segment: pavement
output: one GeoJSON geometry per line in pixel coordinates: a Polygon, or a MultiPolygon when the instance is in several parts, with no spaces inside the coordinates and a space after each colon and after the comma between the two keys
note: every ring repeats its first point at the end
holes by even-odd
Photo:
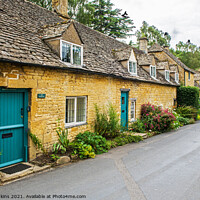
{"type": "Polygon", "coordinates": [[[7,198],[40,199],[76,199],[80,198],[90,200],[180,200],[200,200],[200,122],[196,124],[185,126],[175,131],[154,136],[139,143],[133,143],[120,147],[111,150],[107,153],[98,156],[94,159],[90,159],[53,169],[49,171],[35,174],[23,179],[0,187],[0,199],[7,198]]]}

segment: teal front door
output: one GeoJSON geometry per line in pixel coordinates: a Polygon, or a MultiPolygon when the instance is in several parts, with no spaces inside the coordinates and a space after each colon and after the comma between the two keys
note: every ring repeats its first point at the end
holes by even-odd
{"type": "Polygon", "coordinates": [[[2,167],[23,161],[27,161],[27,127],[28,119],[27,115],[28,97],[28,91],[21,89],[4,89],[0,88],[0,167],[2,167]]]}
{"type": "Polygon", "coordinates": [[[128,92],[121,92],[121,124],[123,127],[127,127],[128,125],[128,92]]]}

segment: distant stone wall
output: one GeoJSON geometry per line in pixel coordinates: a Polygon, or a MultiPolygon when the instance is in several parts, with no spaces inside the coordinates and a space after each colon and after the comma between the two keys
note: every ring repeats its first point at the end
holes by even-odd
{"type": "MultiPolygon", "coordinates": [[[[140,118],[141,105],[149,102],[156,105],[161,105],[165,108],[172,108],[174,102],[174,98],[176,98],[176,87],[167,86],[156,84],[137,82],[98,75],[73,73],[66,70],[58,69],[51,69],[43,67],[32,67],[0,63],[0,87],[3,86],[9,88],[29,88],[29,104],[31,107],[31,112],[29,112],[28,117],[30,131],[38,136],[42,140],[44,147],[48,149],[52,147],[52,144],[57,141],[56,129],[58,125],[58,119],[60,119],[61,126],[64,127],[65,119],[66,101],[66,97],[73,96],[87,96],[87,125],[73,127],[69,129],[69,138],[72,139],[80,132],[84,132],[86,130],[92,130],[92,127],[95,115],[94,105],[96,104],[100,107],[104,107],[110,102],[115,106],[120,117],[121,107],[121,93],[120,89],[130,89],[129,94],[129,98],[136,98],[136,118],[140,118]],[[37,98],[37,94],[46,94],[46,99],[41,99],[37,98]]],[[[36,155],[36,151],[30,140],[29,142],[30,147],[29,150],[29,156],[32,160],[36,155]]],[[[129,100],[129,120],[130,118],[130,102],[129,100]]]]}

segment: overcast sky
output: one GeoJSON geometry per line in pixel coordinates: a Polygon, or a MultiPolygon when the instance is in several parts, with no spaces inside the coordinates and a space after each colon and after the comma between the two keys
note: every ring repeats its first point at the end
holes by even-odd
{"type": "MultiPolygon", "coordinates": [[[[164,0],[166,1],[160,0],[111,0],[112,3],[114,3],[116,8],[122,9],[127,12],[131,19],[133,19],[135,27],[134,32],[141,27],[142,21],[146,21],[149,25],[153,25],[164,32],[168,32],[172,37],[171,44],[173,48],[179,41],[187,42],[189,38],[193,44],[200,46],[200,0],[164,0]]],[[[132,40],[135,41],[135,37],[133,36],[132,40]]]]}

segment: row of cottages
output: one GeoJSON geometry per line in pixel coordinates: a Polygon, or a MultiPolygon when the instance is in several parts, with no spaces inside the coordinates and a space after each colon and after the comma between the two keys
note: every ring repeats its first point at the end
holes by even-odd
{"type": "MultiPolygon", "coordinates": [[[[182,78],[182,69],[186,77],[190,70],[183,67],[172,59],[167,51],[161,48],[161,51],[155,51],[152,47],[148,54],[145,37],[140,40],[140,50],[131,47],[75,21],[68,19],[64,14],[65,9],[57,4],[52,4],[58,6],[57,13],[50,11],[24,0],[0,0],[1,5],[0,36],[0,110],[0,167],[23,161],[27,161],[36,157],[37,152],[32,142],[28,136],[28,129],[40,139],[46,149],[50,149],[57,140],[56,130],[59,119],[61,126],[69,129],[69,138],[73,139],[75,135],[86,130],[91,130],[95,116],[95,104],[102,108],[111,103],[115,106],[120,117],[122,125],[126,126],[128,122],[140,117],[141,105],[148,102],[157,105],[161,105],[165,108],[171,108],[175,105],[177,87],[179,86],[179,77],[182,78]]],[[[60,0],[59,3],[67,4],[67,0],[60,0]]],[[[192,71],[190,80],[194,78],[192,71]]]]}

